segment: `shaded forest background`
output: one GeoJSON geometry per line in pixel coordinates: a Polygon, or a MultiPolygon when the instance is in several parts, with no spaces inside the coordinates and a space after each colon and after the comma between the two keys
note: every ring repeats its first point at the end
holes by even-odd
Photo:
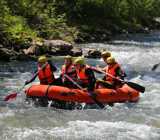
{"type": "Polygon", "coordinates": [[[29,45],[33,40],[54,39],[61,39],[70,42],[82,42],[99,41],[99,42],[108,40],[112,36],[116,34],[125,33],[129,33],[144,32],[153,29],[159,28],[159,24],[155,20],[155,18],[160,17],[160,0],[0,0],[0,43],[4,46],[10,46],[19,45],[24,47],[29,45]]]}

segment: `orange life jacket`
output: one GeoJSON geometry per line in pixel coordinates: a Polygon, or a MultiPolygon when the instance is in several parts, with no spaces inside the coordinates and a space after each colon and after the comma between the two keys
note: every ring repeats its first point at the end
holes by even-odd
{"type": "Polygon", "coordinates": [[[50,66],[48,63],[44,69],[41,69],[40,65],[39,67],[38,65],[38,69],[39,73],[38,71],[38,77],[40,81],[40,84],[42,84],[46,85],[51,84],[54,80],[55,79],[50,66]]]}
{"type": "MultiPolygon", "coordinates": [[[[110,66],[106,66],[106,73],[108,73],[114,76],[115,77],[117,77],[116,73],[116,69],[121,66],[117,63],[113,64],[115,65],[110,66]]],[[[115,79],[109,76],[106,76],[106,81],[107,81],[113,84],[113,83],[115,80],[115,79]]]]}
{"type": "Polygon", "coordinates": [[[80,69],[76,69],[77,75],[79,79],[80,80],[85,84],[89,84],[89,79],[85,72],[87,68],[88,70],[89,66],[87,65],[85,65],[85,67],[79,70],[80,69]]]}
{"type": "Polygon", "coordinates": [[[63,65],[61,70],[62,78],[63,81],[66,79],[64,75],[65,74],[72,73],[69,75],[70,77],[75,79],[77,76],[76,72],[74,73],[73,73],[72,72],[74,67],[72,64],[70,66],[66,67],[66,65],[63,65]]]}

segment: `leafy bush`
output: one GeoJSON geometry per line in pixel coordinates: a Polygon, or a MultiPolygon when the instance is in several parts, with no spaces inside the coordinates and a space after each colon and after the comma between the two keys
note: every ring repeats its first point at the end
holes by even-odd
{"type": "Polygon", "coordinates": [[[61,39],[72,42],[81,34],[86,36],[104,32],[114,32],[124,30],[128,30],[132,28],[136,30],[136,28],[146,27],[153,23],[154,18],[160,16],[160,11],[159,7],[160,3],[160,0],[0,0],[0,7],[1,10],[0,15],[0,43],[6,45],[11,45],[18,44],[23,46],[29,44],[32,40],[36,38],[55,39],[61,39]]]}

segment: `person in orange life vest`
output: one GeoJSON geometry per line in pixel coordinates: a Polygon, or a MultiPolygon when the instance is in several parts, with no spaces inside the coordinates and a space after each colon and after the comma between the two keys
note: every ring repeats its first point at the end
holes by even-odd
{"type": "Polygon", "coordinates": [[[74,87],[76,86],[69,80],[65,77],[65,74],[72,78],[74,80],[78,79],[77,78],[77,75],[75,67],[73,64],[73,59],[72,61],[73,58],[72,57],[68,55],[68,56],[65,57],[64,61],[64,65],[62,65],[61,72],[61,76],[60,76],[62,80],[64,86],[73,88],[74,87]]]}
{"type": "Polygon", "coordinates": [[[28,84],[34,81],[37,76],[38,76],[40,83],[41,84],[45,85],[49,85],[56,84],[57,81],[56,80],[53,73],[54,72],[58,69],[53,65],[52,64],[51,62],[47,60],[46,56],[40,56],[38,59],[38,69],[36,70],[34,75],[31,80],[25,82],[25,84],[28,84]]]}
{"type": "Polygon", "coordinates": [[[96,80],[93,70],[89,67],[91,66],[86,65],[84,59],[85,58],[79,57],[74,61],[74,63],[75,65],[78,78],[77,81],[79,82],[76,82],[84,88],[87,88],[88,91],[93,91],[94,89],[95,84],[96,80]]]}
{"type": "MultiPolygon", "coordinates": [[[[115,60],[116,59],[112,57],[108,57],[105,62],[106,62],[108,66],[107,66],[103,69],[106,73],[107,75],[107,73],[115,77],[121,79],[125,79],[123,78],[127,76],[126,75],[124,71],[123,71],[121,67],[115,60]]],[[[121,86],[122,83],[118,80],[115,80],[117,79],[110,77],[112,76],[106,75],[105,75],[103,79],[105,82],[103,83],[104,87],[111,88],[115,88],[121,86]]]]}
{"type": "Polygon", "coordinates": [[[105,63],[105,60],[109,57],[111,57],[111,53],[109,51],[105,51],[101,53],[101,57],[105,63]]]}
{"type": "MultiPolygon", "coordinates": [[[[105,60],[109,57],[111,57],[111,53],[109,51],[105,51],[101,53],[101,57],[105,63],[105,60]]],[[[104,67],[97,65],[96,67],[99,69],[103,69],[104,67]]],[[[100,73],[98,71],[94,70],[95,72],[100,73]]]]}
{"type": "MultiPolygon", "coordinates": [[[[106,61],[107,58],[110,57],[111,57],[111,53],[109,51],[105,51],[101,53],[101,57],[105,63],[106,64],[107,64],[106,61]]],[[[96,65],[96,70],[94,67],[93,71],[94,69],[94,72],[101,74],[102,73],[98,71],[98,69],[102,71],[105,71],[106,66],[103,65],[103,66],[96,65]]],[[[96,82],[96,86],[95,87],[96,89],[102,87],[104,87],[100,85],[103,85],[100,83],[105,82],[103,80],[99,79],[97,79],[96,82]]]]}

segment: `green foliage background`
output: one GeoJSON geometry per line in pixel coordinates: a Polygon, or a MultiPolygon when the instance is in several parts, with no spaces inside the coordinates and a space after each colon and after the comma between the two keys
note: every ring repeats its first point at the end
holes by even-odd
{"type": "Polygon", "coordinates": [[[153,22],[155,18],[160,16],[160,0],[0,0],[0,10],[1,8],[0,17],[0,44],[7,46],[15,45],[28,46],[33,39],[62,39],[70,42],[79,41],[88,41],[92,36],[96,38],[101,38],[101,35],[106,35],[124,32],[135,32],[142,28],[154,28],[155,24],[153,22]]]}

